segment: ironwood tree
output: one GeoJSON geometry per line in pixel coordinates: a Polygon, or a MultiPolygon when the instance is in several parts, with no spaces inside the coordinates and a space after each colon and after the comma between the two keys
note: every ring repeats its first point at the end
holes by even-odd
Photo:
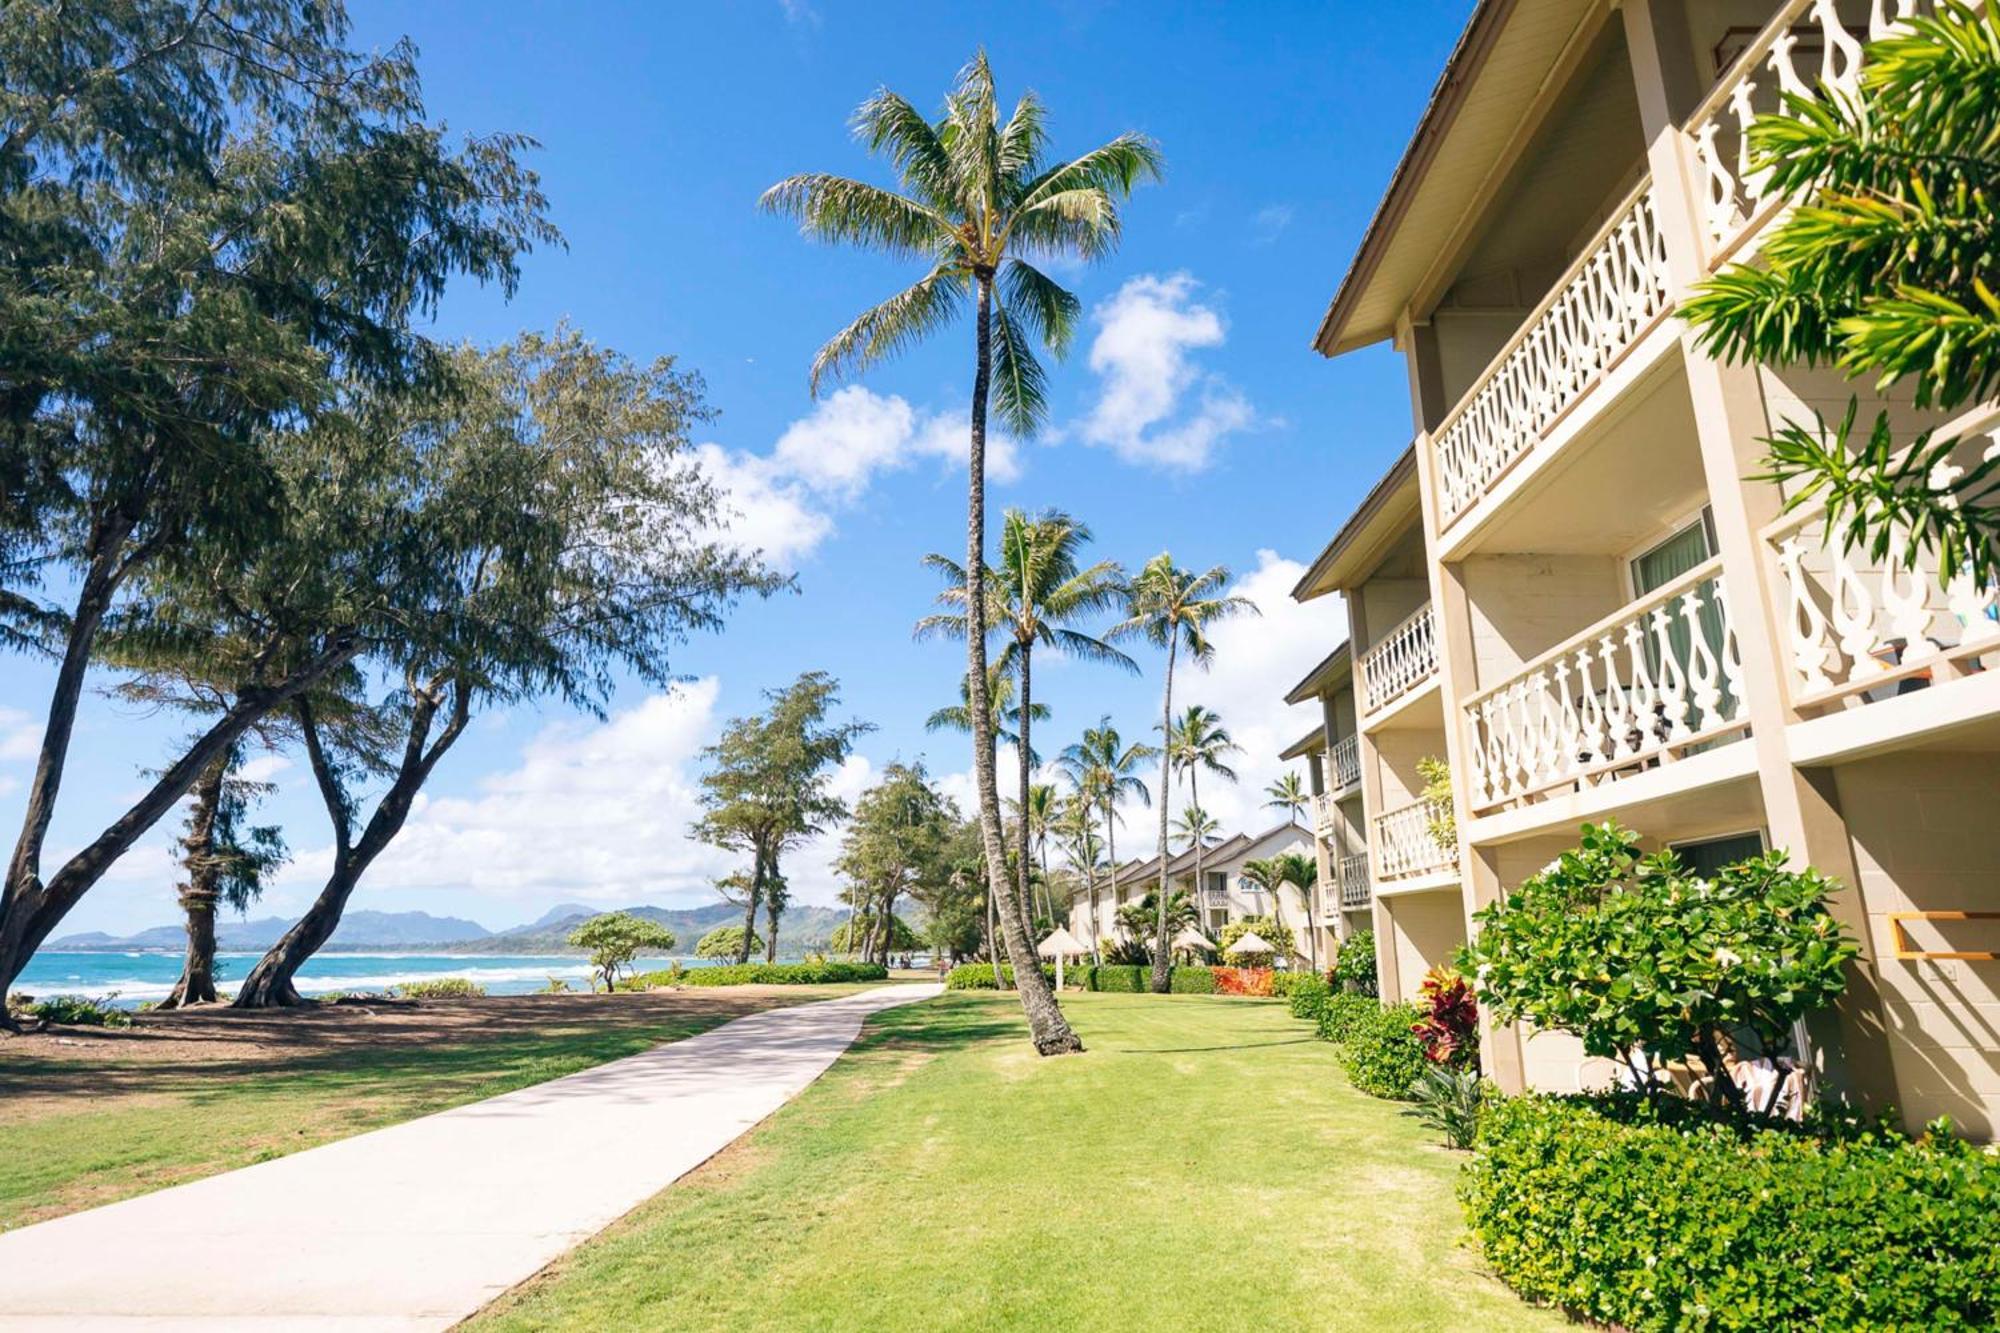
{"type": "Polygon", "coordinates": [[[861,795],[844,835],[836,868],[847,881],[845,896],[855,911],[849,929],[860,932],[862,957],[886,964],[897,939],[897,903],[907,896],[927,896],[952,879],[953,867],[948,856],[961,821],[955,805],[934,786],[921,762],[888,764],[880,781],[861,795]]]}

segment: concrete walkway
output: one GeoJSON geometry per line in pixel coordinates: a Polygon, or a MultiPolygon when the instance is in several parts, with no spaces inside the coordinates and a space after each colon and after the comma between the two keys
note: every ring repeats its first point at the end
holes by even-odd
{"type": "Polygon", "coordinates": [[[865,1015],[938,994],[935,984],[886,986],[843,998],[749,1015],[702,1034],[561,1079],[210,1178],[0,1235],[0,1329],[443,1329],[466,1316],[698,1165],[777,1109],[825,1070],[857,1036],[865,1015]]]}

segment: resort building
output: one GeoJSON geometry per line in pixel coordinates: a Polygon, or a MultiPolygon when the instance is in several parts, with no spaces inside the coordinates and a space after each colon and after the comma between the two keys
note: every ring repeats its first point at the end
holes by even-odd
{"type": "MultiPolygon", "coordinates": [[[[1701,352],[1675,311],[1696,284],[1728,262],[1752,260],[1781,200],[1747,167],[1743,127],[1787,92],[1854,86],[1864,41],[1911,7],[1910,1],[1481,0],[1314,340],[1326,357],[1390,340],[1406,359],[1415,438],[1305,575],[1296,597],[1343,596],[1352,634],[1289,697],[1320,702],[1323,726],[1290,751],[1310,758],[1322,882],[1339,886],[1334,933],[1373,921],[1385,994],[1404,995],[1464,937],[1470,914],[1574,844],[1580,824],[1612,818],[1707,865],[1772,845],[1842,881],[1837,911],[1864,946],[1839,1009],[1809,1034],[1810,1055],[1829,1081],[1867,1107],[1895,1106],[1913,1126],[1943,1114],[1984,1137],[2000,1126],[2000,845],[1982,823],[2000,796],[2000,673],[1995,588],[1894,571],[1827,536],[1816,507],[1785,512],[1781,489],[1758,479],[1766,438],[1783,425],[1888,409],[1901,439],[1933,426],[1964,436],[1974,458],[1996,437],[2000,409],[1990,405],[1948,422],[1823,368],[1724,364],[1701,352]],[[1424,759],[1448,763],[1450,799],[1426,802],[1424,759]]],[[[1574,1088],[1607,1076],[1559,1035],[1489,1031],[1484,1064],[1504,1087],[1574,1088]]]]}
{"type": "MultiPolygon", "coordinates": [[[[1252,835],[1239,833],[1202,849],[1200,872],[1202,883],[1197,891],[1195,854],[1192,847],[1168,858],[1168,875],[1178,891],[1192,895],[1201,928],[1212,940],[1228,922],[1249,917],[1266,917],[1294,931],[1297,966],[1324,967],[1331,956],[1308,927],[1319,913],[1319,895],[1286,883],[1275,893],[1244,874],[1248,864],[1293,852],[1311,858],[1315,850],[1313,833],[1289,821],[1252,835]]],[[[1093,890],[1073,883],[1067,928],[1081,942],[1094,947],[1123,937],[1117,909],[1139,903],[1157,888],[1160,873],[1158,856],[1126,862],[1117,868],[1115,897],[1109,873],[1101,873],[1093,890]]]]}

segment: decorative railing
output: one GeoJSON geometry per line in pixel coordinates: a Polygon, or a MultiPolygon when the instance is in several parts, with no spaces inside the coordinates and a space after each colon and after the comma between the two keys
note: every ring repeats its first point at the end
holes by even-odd
{"type": "MultiPolygon", "coordinates": [[[[1992,582],[1979,582],[1963,569],[1946,582],[1935,548],[1914,548],[1906,531],[1893,530],[1882,558],[1850,548],[1838,534],[1826,535],[1824,506],[1814,502],[1765,527],[1762,536],[1776,563],[1785,622],[1785,677],[1794,708],[1806,709],[1848,698],[1859,703],[1984,669],[1988,655],[2000,666],[2000,592],[1992,582]]],[[[2000,450],[2000,411],[1989,403],[1939,429],[1937,437],[1961,439],[1960,460],[1970,466],[2000,450]]],[[[1963,472],[1955,462],[1926,480],[1934,487],[1945,485],[1963,472]]]]}
{"type": "Polygon", "coordinates": [[[1360,766],[1357,735],[1348,735],[1337,741],[1327,753],[1326,762],[1326,773],[1330,792],[1344,792],[1360,783],[1360,766]]]}
{"type": "Polygon", "coordinates": [[[1434,624],[1430,603],[1425,603],[1386,634],[1362,659],[1364,710],[1372,714],[1429,678],[1437,669],[1434,624]]]}
{"type": "Polygon", "coordinates": [[[1870,0],[1867,22],[1844,19],[1833,0],[1788,0],[1687,121],[1702,194],[1702,219],[1711,267],[1718,264],[1786,202],[1770,181],[1768,172],[1754,169],[1747,130],[1757,116],[1783,110],[1785,94],[1816,102],[1828,95],[1851,99],[1858,90],[1866,43],[1891,34],[1903,20],[1931,7],[1920,0],[1870,0]]]}
{"type": "Polygon", "coordinates": [[[1532,660],[1504,682],[1473,696],[1463,705],[1471,755],[1468,804],[1478,814],[1556,791],[1627,775],[1747,727],[1739,650],[1717,559],[1712,558],[1532,660]]]}
{"type": "Polygon", "coordinates": [[[1371,900],[1371,887],[1369,877],[1369,858],[1366,852],[1340,857],[1337,868],[1340,904],[1343,910],[1355,910],[1367,907],[1371,900]]]}
{"type": "Polygon", "coordinates": [[[1651,185],[1647,180],[1612,217],[1431,436],[1443,528],[1456,521],[1668,311],[1669,273],[1651,185]]]}
{"type": "Polygon", "coordinates": [[[1313,795],[1311,802],[1314,829],[1316,834],[1322,837],[1328,836],[1335,826],[1336,806],[1335,797],[1329,793],[1313,795]]]}
{"type": "Polygon", "coordinates": [[[1434,833],[1440,818],[1440,812],[1432,801],[1420,800],[1376,816],[1372,824],[1372,841],[1382,882],[1415,877],[1457,867],[1456,843],[1448,844],[1434,833]]]}

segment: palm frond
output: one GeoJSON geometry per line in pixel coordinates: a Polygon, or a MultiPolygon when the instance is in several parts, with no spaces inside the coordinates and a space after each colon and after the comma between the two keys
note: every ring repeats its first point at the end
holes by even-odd
{"type": "Polygon", "coordinates": [[[1024,330],[1016,323],[1003,302],[993,310],[993,396],[1001,421],[1011,433],[1020,438],[1030,438],[1040,427],[1047,413],[1045,374],[1027,341],[1024,330]]]}
{"type": "Polygon", "coordinates": [[[939,138],[937,129],[903,97],[883,87],[857,109],[851,121],[857,138],[872,152],[886,152],[901,178],[934,208],[952,207],[957,203],[951,160],[939,138]]]}
{"type": "Polygon", "coordinates": [[[919,281],[867,311],[827,342],[816,356],[809,377],[810,390],[816,397],[823,379],[839,379],[894,356],[950,322],[961,306],[963,275],[941,264],[919,281]]]}
{"type": "Polygon", "coordinates": [[[1082,315],[1081,302],[1075,295],[1026,262],[1014,258],[1005,265],[1001,274],[1002,304],[1012,321],[1023,326],[1059,357],[1065,355],[1082,315]]]}
{"type": "Polygon", "coordinates": [[[999,136],[997,166],[1001,178],[1011,180],[1031,178],[1037,173],[1047,141],[1045,108],[1036,94],[1031,90],[1023,94],[999,136]]]}
{"type": "Polygon", "coordinates": [[[810,173],[790,177],[767,189],[758,202],[762,209],[798,220],[803,234],[817,240],[848,243],[904,256],[935,257],[955,239],[950,220],[929,205],[880,187],[832,174],[810,173]]]}
{"type": "Polygon", "coordinates": [[[1024,211],[1054,195],[1072,190],[1093,189],[1116,195],[1128,195],[1140,182],[1162,178],[1165,162],[1155,143],[1147,137],[1128,132],[1076,158],[1052,166],[1026,188],[1016,208],[1024,211]]]}

